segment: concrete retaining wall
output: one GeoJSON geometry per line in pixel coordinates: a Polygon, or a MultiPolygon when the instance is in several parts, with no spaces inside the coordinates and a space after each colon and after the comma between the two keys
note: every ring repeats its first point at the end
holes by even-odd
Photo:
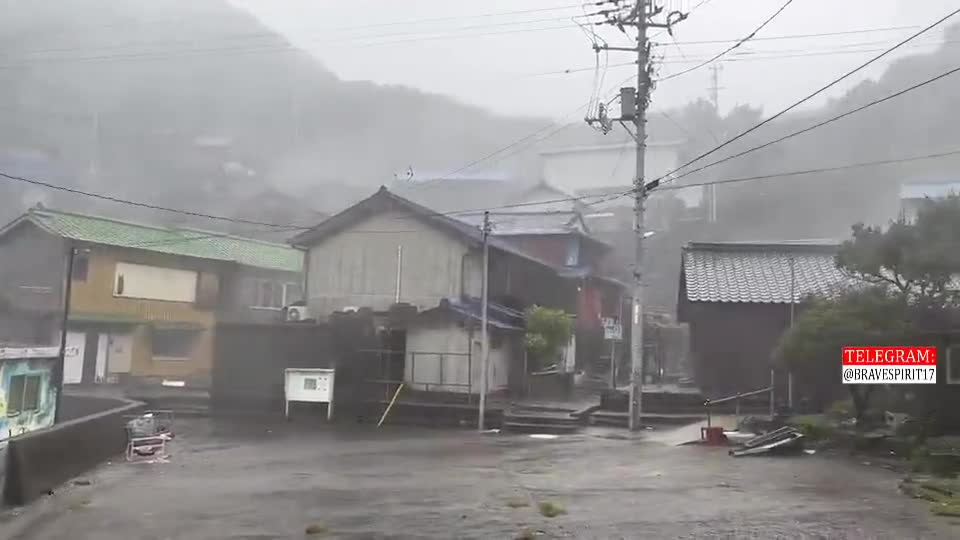
{"type": "MultiPolygon", "coordinates": [[[[3,477],[3,499],[6,504],[23,505],[52,490],[64,482],[86,472],[107,459],[124,451],[126,443],[125,424],[127,420],[126,415],[134,414],[144,405],[138,402],[116,399],[114,408],[64,422],[48,428],[28,433],[7,441],[5,473],[3,477]]],[[[102,404],[102,398],[95,398],[99,403],[91,404],[90,409],[102,404]]],[[[78,396],[72,396],[71,400],[83,400],[78,396]]]]}

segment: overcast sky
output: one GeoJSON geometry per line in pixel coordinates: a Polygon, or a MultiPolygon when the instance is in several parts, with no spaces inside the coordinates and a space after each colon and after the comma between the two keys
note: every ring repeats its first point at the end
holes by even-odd
{"type": "MultiPolygon", "coordinates": [[[[296,45],[309,50],[341,78],[404,85],[448,96],[504,114],[525,114],[560,118],[577,116],[576,108],[589,99],[595,76],[595,56],[585,32],[570,19],[584,13],[579,2],[568,0],[285,0],[231,0],[289,38],[296,45]],[[573,73],[547,74],[585,68],[573,73]]],[[[790,39],[761,39],[780,36],[868,30],[929,24],[960,3],[955,0],[796,0],[724,64],[720,78],[722,110],[743,103],[763,106],[768,112],[787,105],[915,31],[906,29],[790,39]]],[[[689,43],[698,41],[735,40],[748,34],[783,5],[785,0],[707,0],[674,30],[676,44],[665,33],[656,37],[658,54],[662,54],[661,77],[691,67],[728,47],[730,43],[689,43]]],[[[652,108],[676,107],[707,94],[711,81],[711,69],[703,68],[658,85],[652,108]]],[[[630,65],[607,68],[603,86],[611,93],[636,70],[630,65]]],[[[611,45],[630,46],[630,39],[611,27],[594,28],[611,45]]],[[[931,32],[921,46],[907,48],[904,54],[928,51],[941,40],[941,31],[931,32]]],[[[698,0],[664,0],[672,7],[688,10],[702,2],[698,0]]],[[[609,66],[633,61],[632,53],[610,53],[609,66]]],[[[877,75],[887,62],[883,62],[854,81],[877,75]]],[[[848,85],[837,88],[824,99],[842,92],[848,85]]]]}

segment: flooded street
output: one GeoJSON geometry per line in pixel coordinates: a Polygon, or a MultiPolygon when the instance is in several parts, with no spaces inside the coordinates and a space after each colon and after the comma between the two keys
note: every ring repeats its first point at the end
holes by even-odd
{"type": "Polygon", "coordinates": [[[86,476],[92,485],[72,485],[27,508],[0,528],[0,539],[173,539],[302,538],[311,524],[325,531],[319,538],[515,538],[524,528],[549,538],[956,538],[960,527],[930,515],[925,505],[896,493],[898,475],[882,469],[816,455],[781,458],[730,458],[724,449],[668,445],[649,439],[631,440],[621,432],[591,431],[550,440],[522,436],[396,427],[326,427],[286,424],[242,425],[201,419],[180,421],[169,464],[129,464],[115,461],[86,476]],[[551,519],[540,514],[541,502],[555,507],[563,513],[551,519]]]}

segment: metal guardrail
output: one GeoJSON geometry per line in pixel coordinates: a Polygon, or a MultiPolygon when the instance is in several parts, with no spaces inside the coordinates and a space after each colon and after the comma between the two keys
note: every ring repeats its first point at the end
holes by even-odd
{"type": "Polygon", "coordinates": [[[735,407],[736,429],[740,429],[740,412],[741,399],[749,397],[769,393],[769,402],[771,419],[774,414],[774,386],[764,388],[743,393],[739,393],[729,396],[712,400],[708,399],[704,401],[707,419],[707,428],[711,427],[711,406],[734,401],[735,407]]]}

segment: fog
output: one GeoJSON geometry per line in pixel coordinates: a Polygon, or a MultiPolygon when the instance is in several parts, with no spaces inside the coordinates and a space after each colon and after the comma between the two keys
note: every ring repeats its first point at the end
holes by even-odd
{"type": "MultiPolygon", "coordinates": [[[[411,170],[414,181],[456,173],[536,182],[541,174],[537,153],[546,148],[625,140],[621,128],[603,137],[568,113],[588,98],[595,73],[589,69],[555,77],[517,77],[504,74],[590,67],[594,58],[581,29],[470,36],[547,24],[523,22],[577,15],[548,1],[519,9],[513,3],[496,2],[479,10],[427,2],[406,10],[393,3],[286,3],[203,1],[88,0],[72,3],[47,1],[6,3],[0,26],[0,159],[6,172],[112,196],[254,220],[311,224],[411,170]],[[481,14],[509,11],[546,10],[490,19],[481,14]],[[438,33],[462,33],[463,39],[435,39],[438,33]],[[573,124],[562,131],[549,127],[560,120],[573,124]],[[492,159],[480,159],[523,139],[492,159]]],[[[693,156],[814,89],[870,55],[862,53],[750,63],[734,56],[724,65],[719,113],[694,102],[705,97],[710,70],[703,69],[657,87],[649,126],[650,140],[686,140],[683,156],[693,156]]],[[[724,238],[839,236],[854,219],[879,220],[890,214],[890,187],[903,175],[944,172],[949,161],[941,161],[723,187],[718,215],[734,216],[714,231],[724,238]],[[824,216],[809,220],[812,208],[824,216]]],[[[957,136],[949,117],[957,82],[950,79],[822,129],[686,179],[697,181],[886,158],[940,149],[957,136]]],[[[812,104],[731,146],[731,152],[854,106],[949,67],[956,45],[939,30],[818,98],[812,104]]],[[[849,30],[848,16],[858,15],[857,28],[906,27],[931,21],[948,2],[923,3],[851,2],[824,18],[824,2],[800,2],[766,31],[771,36],[849,30]]],[[[745,35],[777,5],[767,1],[746,7],[706,3],[677,31],[675,44],[660,36],[661,76],[676,71],[680,55],[696,61],[723,44],[696,43],[745,35]]],[[[169,222],[222,227],[214,223],[4,181],[0,214],[8,219],[33,203],[169,222]]],[[[905,35],[909,28],[897,32],[759,44],[745,52],[765,55],[844,48],[868,41],[881,48],[905,35]]],[[[602,71],[608,90],[634,69],[628,66],[602,71]]],[[[282,239],[282,234],[239,225],[233,231],[282,239]]],[[[600,29],[607,40],[625,40],[616,30],[600,29]]],[[[674,2],[688,10],[694,3],[674,2]]]]}

